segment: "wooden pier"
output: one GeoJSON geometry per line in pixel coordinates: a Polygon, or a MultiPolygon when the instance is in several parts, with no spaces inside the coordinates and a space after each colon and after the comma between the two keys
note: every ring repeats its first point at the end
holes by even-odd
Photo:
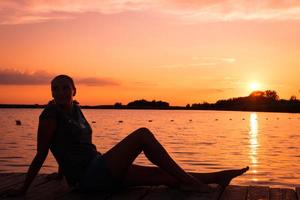
{"type": "MultiPolygon", "coordinates": [[[[115,193],[105,192],[101,192],[89,194],[81,193],[68,187],[65,181],[60,181],[54,180],[50,181],[46,179],[47,174],[39,174],[32,184],[28,192],[24,197],[12,198],[8,198],[0,197],[0,199],[47,199],[70,200],[77,200],[81,199],[98,200],[174,200],[219,200],[278,200],[300,200],[300,188],[290,189],[274,188],[259,186],[236,186],[230,185],[224,190],[220,190],[218,187],[213,193],[207,193],[187,192],[169,188],[163,186],[147,187],[138,187],[128,188],[115,193]]],[[[0,173],[0,193],[10,188],[16,188],[22,185],[25,177],[25,173],[0,173]]]]}

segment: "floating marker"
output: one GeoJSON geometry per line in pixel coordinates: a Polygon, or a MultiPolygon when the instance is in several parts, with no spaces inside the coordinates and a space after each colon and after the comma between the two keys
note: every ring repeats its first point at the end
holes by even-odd
{"type": "Polygon", "coordinates": [[[152,120],[148,120],[148,122],[152,122],[152,120]]]}
{"type": "Polygon", "coordinates": [[[21,125],[22,124],[20,120],[16,120],[15,119],[16,125],[21,125]]]}
{"type": "Polygon", "coordinates": [[[92,123],[96,123],[96,121],[92,121],[92,123]]]}
{"type": "Polygon", "coordinates": [[[123,121],[121,120],[117,121],[120,123],[123,123],[123,121]]]}

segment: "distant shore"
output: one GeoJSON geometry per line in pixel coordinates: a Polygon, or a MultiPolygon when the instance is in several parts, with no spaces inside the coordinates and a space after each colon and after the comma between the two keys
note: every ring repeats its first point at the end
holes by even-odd
{"type": "MultiPolygon", "coordinates": [[[[209,103],[205,102],[201,103],[188,104],[185,106],[171,106],[168,102],[152,100],[153,101],[148,101],[144,99],[132,101],[126,105],[121,104],[123,103],[118,102],[113,105],[97,105],[93,106],[87,105],[81,105],[81,108],[86,109],[140,109],[171,110],[206,110],[229,111],[241,111],[264,112],[300,113],[300,100],[298,100],[296,96],[292,96],[289,100],[284,99],[280,99],[276,91],[272,90],[267,90],[265,91],[256,91],[252,92],[249,96],[226,99],[227,100],[219,100],[215,103],[209,103]]],[[[47,105],[33,104],[0,104],[0,108],[43,108],[47,105]]],[[[76,100],[73,102],[78,103],[76,100]]]]}
{"type": "MultiPolygon", "coordinates": [[[[239,107],[231,108],[220,108],[212,106],[206,107],[197,107],[175,106],[171,106],[163,108],[155,107],[126,107],[128,106],[117,107],[113,105],[97,105],[93,106],[87,105],[81,105],[80,107],[83,109],[102,109],[131,110],[204,110],[225,111],[235,111],[256,112],[269,112],[290,113],[300,113],[300,108],[296,109],[290,109],[286,110],[280,109],[271,109],[273,110],[262,108],[263,107],[257,108],[252,107],[237,108],[239,107]]],[[[0,109],[4,108],[9,109],[42,109],[46,107],[46,105],[32,104],[0,104],[0,109]]]]}

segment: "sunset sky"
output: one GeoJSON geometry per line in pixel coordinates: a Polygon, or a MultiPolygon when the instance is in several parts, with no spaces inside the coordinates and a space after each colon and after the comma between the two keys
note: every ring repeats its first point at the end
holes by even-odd
{"type": "Polygon", "coordinates": [[[137,99],[158,100],[168,101],[171,105],[183,105],[205,101],[213,103],[217,100],[249,95],[252,90],[276,90],[281,98],[289,99],[292,94],[300,98],[300,1],[296,0],[283,1],[269,0],[223,0],[109,0],[105,1],[93,0],[0,0],[0,103],[47,103],[51,97],[49,81],[57,74],[67,74],[74,77],[78,89],[76,99],[83,105],[113,104],[118,101],[124,104],[137,99]]]}

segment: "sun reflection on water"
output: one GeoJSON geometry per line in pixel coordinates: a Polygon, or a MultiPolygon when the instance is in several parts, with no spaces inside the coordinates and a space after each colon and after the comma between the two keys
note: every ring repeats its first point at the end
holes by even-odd
{"type": "MultiPolygon", "coordinates": [[[[251,113],[250,116],[250,120],[249,140],[249,156],[252,170],[252,174],[256,174],[257,172],[258,171],[254,168],[258,166],[258,160],[257,151],[259,147],[258,134],[258,127],[257,114],[255,113],[251,113]]],[[[257,178],[253,177],[252,181],[257,181],[257,178]]]]}

